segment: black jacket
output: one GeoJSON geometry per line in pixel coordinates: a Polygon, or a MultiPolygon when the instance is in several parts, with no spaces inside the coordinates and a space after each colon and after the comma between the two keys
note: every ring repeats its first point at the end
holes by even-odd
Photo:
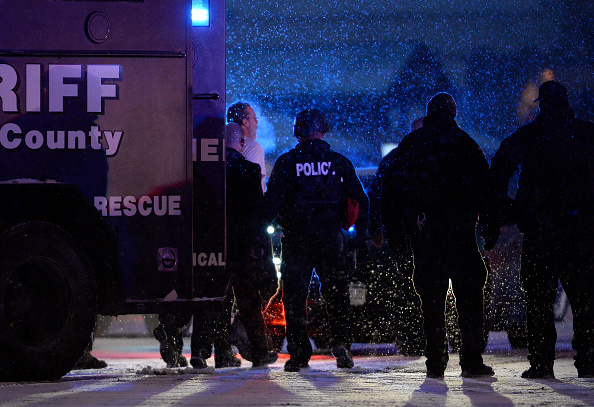
{"type": "Polygon", "coordinates": [[[298,237],[317,236],[336,238],[336,232],[340,232],[344,217],[343,212],[347,197],[359,201],[359,217],[355,226],[358,238],[366,240],[368,233],[368,199],[351,162],[344,156],[332,150],[329,144],[322,140],[314,139],[299,143],[296,147],[279,157],[275,164],[268,184],[264,208],[264,217],[269,222],[276,218],[283,229],[285,235],[298,237]]]}
{"type": "Polygon", "coordinates": [[[257,221],[257,211],[262,202],[263,196],[261,186],[261,173],[260,166],[245,159],[236,149],[226,148],[226,212],[228,257],[230,261],[246,261],[249,257],[251,248],[258,246],[257,240],[261,232],[261,228],[257,221]]]}
{"type": "Polygon", "coordinates": [[[396,155],[396,149],[393,149],[381,160],[376,173],[368,188],[367,192],[370,202],[369,219],[369,232],[372,237],[378,236],[383,233],[383,227],[381,215],[381,195],[383,182],[389,170],[390,166],[396,155]]]}
{"type": "Polygon", "coordinates": [[[422,128],[407,135],[392,154],[385,170],[382,185],[382,219],[390,239],[390,235],[411,234],[418,230],[417,221],[419,217],[426,216],[426,221],[446,228],[475,227],[479,213],[484,210],[488,183],[488,163],[482,150],[470,136],[459,128],[453,119],[443,116],[434,117],[428,116],[425,120],[422,128]]]}
{"type": "Polygon", "coordinates": [[[517,194],[515,200],[515,212],[518,225],[523,232],[535,230],[542,231],[549,229],[555,229],[569,217],[577,217],[591,225],[594,214],[594,124],[575,118],[572,110],[569,108],[556,114],[539,114],[535,120],[517,130],[504,140],[491,162],[491,172],[498,205],[501,209],[507,196],[509,180],[516,171],[520,170],[517,194]]]}

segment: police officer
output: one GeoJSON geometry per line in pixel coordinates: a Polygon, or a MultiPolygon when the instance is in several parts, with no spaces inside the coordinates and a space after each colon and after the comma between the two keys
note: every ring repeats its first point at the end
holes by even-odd
{"type": "Polygon", "coordinates": [[[283,369],[293,372],[308,366],[308,362],[312,354],[312,348],[306,330],[307,322],[306,299],[313,268],[321,280],[321,291],[326,302],[331,333],[330,346],[340,368],[352,368],[354,364],[350,351],[352,340],[345,239],[341,226],[344,222],[344,210],[348,197],[359,202],[359,213],[356,228],[359,242],[367,242],[368,200],[351,162],[344,156],[332,150],[330,146],[323,138],[330,129],[323,113],[316,109],[307,109],[297,114],[294,127],[294,136],[300,141],[297,146],[279,157],[274,166],[265,198],[264,216],[268,224],[276,218],[283,229],[281,270],[284,287],[287,347],[290,357],[283,369]]]}
{"type": "MultiPolygon", "coordinates": [[[[560,279],[572,307],[574,335],[572,344],[576,351],[575,362],[579,377],[594,377],[594,289],[592,268],[594,264],[594,167],[592,161],[594,154],[594,124],[576,118],[570,107],[566,87],[555,81],[547,81],[539,87],[539,115],[530,123],[521,127],[504,140],[491,162],[491,170],[500,214],[504,213],[510,177],[520,168],[519,187],[514,203],[517,225],[524,235],[521,268],[521,278],[526,300],[528,343],[530,368],[521,375],[525,378],[539,378],[554,377],[553,369],[556,337],[553,308],[560,279]]],[[[489,226],[492,232],[485,248],[493,247],[499,234],[499,222],[489,226]]]]}
{"type": "MultiPolygon", "coordinates": [[[[407,355],[424,355],[425,341],[422,329],[422,317],[419,298],[415,291],[412,279],[413,269],[413,258],[408,237],[401,233],[397,235],[392,234],[390,241],[387,245],[392,249],[390,255],[393,261],[389,261],[390,266],[401,292],[397,297],[399,322],[396,334],[397,338],[396,343],[400,354],[407,355]]],[[[381,247],[388,239],[383,228],[381,216],[381,202],[382,182],[390,168],[390,164],[397,155],[397,150],[393,149],[381,160],[376,173],[367,190],[370,203],[369,233],[374,246],[381,247]]],[[[420,117],[411,122],[410,132],[414,131],[422,127],[424,118],[420,117]]]]}
{"type": "MultiPolygon", "coordinates": [[[[249,356],[253,367],[261,367],[275,362],[278,357],[276,352],[268,350],[268,341],[267,330],[262,313],[263,295],[267,301],[272,294],[270,287],[278,285],[275,269],[265,266],[266,259],[264,247],[269,244],[268,237],[257,222],[259,219],[258,210],[263,198],[261,187],[261,170],[259,165],[249,161],[239,153],[240,146],[241,128],[239,124],[230,123],[225,127],[226,198],[227,254],[226,261],[232,284],[228,287],[227,298],[223,311],[215,312],[198,312],[193,315],[193,329],[191,341],[191,365],[196,369],[206,368],[214,345],[215,357],[215,368],[239,367],[242,361],[236,357],[227,338],[228,328],[231,317],[231,308],[234,298],[250,344],[249,356]]],[[[187,367],[187,359],[182,355],[183,343],[183,328],[189,322],[190,316],[184,313],[165,313],[160,315],[161,324],[152,332],[160,343],[160,350],[162,357],[169,367],[187,367]]]]}
{"type": "Polygon", "coordinates": [[[477,246],[475,231],[478,215],[482,210],[488,177],[488,163],[482,151],[472,138],[458,127],[455,121],[457,110],[453,96],[440,92],[429,101],[423,127],[407,135],[398,146],[385,173],[381,197],[382,217],[389,243],[393,245],[402,240],[403,235],[409,235],[414,258],[414,286],[420,297],[426,343],[425,349],[427,376],[431,378],[442,378],[449,359],[446,334],[445,313],[445,302],[450,280],[455,294],[462,340],[460,352],[460,363],[464,377],[493,375],[493,368],[484,365],[481,353],[484,348],[483,325],[483,292],[487,271],[477,246]]]}
{"type": "MultiPolygon", "coordinates": [[[[262,312],[263,299],[261,293],[265,288],[263,283],[277,278],[264,275],[267,268],[262,264],[267,260],[264,256],[264,246],[268,243],[266,234],[258,224],[257,211],[263,199],[261,187],[261,170],[259,165],[249,161],[238,151],[240,147],[241,129],[239,124],[229,123],[226,127],[225,139],[226,145],[226,210],[227,232],[227,269],[232,278],[232,291],[230,298],[234,296],[250,345],[250,355],[253,367],[261,367],[275,362],[278,357],[276,352],[268,351],[268,342],[267,331],[262,312]]],[[[192,356],[190,362],[194,368],[206,368],[206,360],[211,356],[213,343],[215,351],[215,367],[235,366],[230,363],[234,357],[224,335],[221,336],[220,329],[226,334],[231,312],[227,310],[216,316],[216,325],[213,332],[211,322],[203,315],[194,315],[194,329],[191,346],[192,356]],[[217,358],[221,359],[217,364],[217,358]]]]}

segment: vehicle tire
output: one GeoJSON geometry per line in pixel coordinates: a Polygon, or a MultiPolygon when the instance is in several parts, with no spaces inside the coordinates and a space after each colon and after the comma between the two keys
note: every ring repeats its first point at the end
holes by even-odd
{"type": "Polygon", "coordinates": [[[56,380],[69,372],[84,353],[91,340],[95,322],[97,299],[95,280],[89,263],[74,239],[62,229],[52,224],[41,222],[29,222],[15,226],[0,236],[0,381],[56,380]]]}

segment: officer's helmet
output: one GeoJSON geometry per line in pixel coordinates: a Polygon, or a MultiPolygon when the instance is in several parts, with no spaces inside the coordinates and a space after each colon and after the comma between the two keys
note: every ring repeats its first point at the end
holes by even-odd
{"type": "Polygon", "coordinates": [[[298,113],[295,120],[294,131],[294,136],[299,139],[302,138],[306,138],[317,132],[324,134],[330,131],[330,128],[327,120],[324,114],[319,109],[307,109],[298,113]]]}
{"type": "Polygon", "coordinates": [[[441,112],[445,113],[453,118],[455,118],[457,114],[457,107],[454,98],[450,94],[443,92],[437,94],[431,99],[427,105],[427,116],[431,116],[441,112]]]}

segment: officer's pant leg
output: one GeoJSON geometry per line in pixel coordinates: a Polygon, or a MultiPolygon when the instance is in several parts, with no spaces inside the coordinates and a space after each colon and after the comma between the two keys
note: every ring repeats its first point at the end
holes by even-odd
{"type": "Polygon", "coordinates": [[[219,314],[208,310],[194,314],[192,335],[191,340],[191,355],[200,357],[206,360],[212,356],[212,349],[214,340],[216,319],[219,314]]]}
{"type": "Polygon", "coordinates": [[[244,326],[251,348],[251,353],[253,358],[257,358],[265,356],[268,351],[267,331],[262,312],[262,299],[260,294],[257,276],[250,272],[250,267],[257,267],[257,262],[246,267],[245,271],[249,271],[244,275],[236,274],[233,285],[236,300],[241,320],[244,326]]]}
{"type": "Polygon", "coordinates": [[[231,316],[234,300],[233,290],[230,287],[226,295],[223,311],[216,315],[214,321],[214,336],[212,344],[214,345],[215,355],[221,355],[221,357],[229,356],[233,354],[232,347],[227,338],[228,333],[231,322],[231,316]]]}
{"type": "Polygon", "coordinates": [[[447,365],[449,359],[446,333],[445,310],[445,301],[449,284],[449,279],[427,273],[422,270],[416,269],[413,279],[416,290],[421,300],[421,308],[423,315],[423,328],[426,339],[426,345],[425,352],[427,369],[434,372],[443,372],[447,365]]]}
{"type": "Polygon", "coordinates": [[[349,291],[349,281],[345,263],[341,260],[341,256],[329,255],[321,262],[320,267],[316,267],[316,272],[320,278],[322,296],[325,298],[330,328],[331,336],[330,346],[343,345],[349,350],[353,340],[352,332],[351,311],[349,291]]]}
{"type": "Polygon", "coordinates": [[[479,256],[480,264],[477,263],[476,268],[468,270],[473,273],[459,278],[452,278],[452,283],[454,294],[456,298],[456,307],[459,318],[459,323],[462,339],[462,343],[460,351],[460,364],[463,369],[472,369],[472,367],[482,366],[483,360],[481,355],[485,345],[483,330],[484,324],[484,295],[483,291],[485,283],[485,279],[480,276],[486,276],[484,269],[484,265],[479,256]]]}
{"type": "Polygon", "coordinates": [[[555,346],[557,335],[554,320],[554,313],[553,308],[558,286],[558,279],[553,268],[558,267],[551,259],[546,257],[539,248],[532,246],[530,238],[525,235],[523,244],[522,263],[520,272],[522,285],[525,293],[529,359],[532,366],[539,368],[552,368],[555,357],[555,346]]]}
{"type": "Polygon", "coordinates": [[[575,365],[579,372],[585,373],[587,372],[594,373],[594,308],[593,259],[591,247],[585,247],[577,241],[573,248],[567,250],[571,257],[567,259],[567,266],[561,275],[561,282],[571,306],[573,315],[573,328],[574,334],[571,346],[576,350],[575,365]]]}
{"type": "Polygon", "coordinates": [[[179,313],[170,312],[159,314],[160,325],[163,327],[169,344],[177,353],[181,354],[183,347],[183,329],[189,322],[192,316],[185,313],[179,313]]]}
{"type": "Polygon", "coordinates": [[[419,296],[415,290],[412,279],[413,269],[413,261],[412,256],[400,260],[397,264],[398,272],[402,277],[399,282],[400,288],[400,293],[397,308],[400,318],[397,335],[404,344],[405,353],[419,354],[423,352],[426,345],[422,327],[423,321],[419,296]]]}
{"type": "Polygon", "coordinates": [[[293,250],[287,243],[283,247],[281,270],[283,281],[283,300],[285,309],[287,349],[292,358],[308,361],[312,354],[312,347],[307,334],[307,308],[306,301],[308,293],[309,282],[311,278],[312,268],[306,257],[300,253],[296,253],[299,249],[293,250]]]}

